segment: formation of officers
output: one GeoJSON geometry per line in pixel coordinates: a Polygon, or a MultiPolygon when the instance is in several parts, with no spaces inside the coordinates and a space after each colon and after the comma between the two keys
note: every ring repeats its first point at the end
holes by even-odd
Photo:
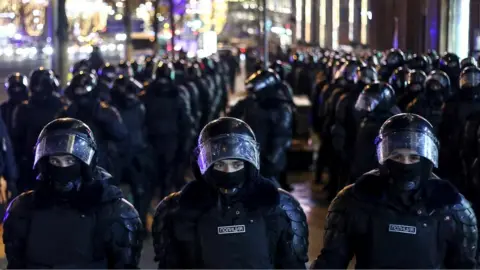
{"type": "Polygon", "coordinates": [[[410,56],[393,49],[384,54],[375,52],[362,56],[325,50],[292,55],[291,63],[274,62],[269,69],[256,70],[246,81],[248,96],[231,108],[227,107],[233,72],[228,60],[170,61],[147,58],[140,68],[136,63],[92,64],[99,61],[81,61],[72,68],[73,77],[66,89],[61,89],[52,71],[41,68],[32,72],[29,78],[19,74],[12,75],[5,84],[10,98],[2,107],[2,172],[11,193],[20,193],[10,204],[4,219],[4,242],[9,268],[138,268],[146,229],[146,218],[155,190],[159,189],[162,200],[157,206],[152,228],[155,257],[159,269],[184,268],[274,268],[303,269],[308,259],[308,227],[305,214],[299,204],[285,189],[286,150],[291,146],[295,113],[294,94],[308,94],[312,101],[312,127],[321,138],[317,170],[317,181],[328,170],[327,190],[332,201],[328,211],[323,249],[311,267],[317,269],[347,268],[354,255],[359,268],[475,268],[477,264],[477,226],[474,210],[478,204],[477,155],[480,120],[480,70],[472,57],[461,61],[453,53],[439,57],[435,52],[410,56]],[[133,198],[133,206],[126,201],[117,185],[129,183],[133,198]],[[184,174],[189,166],[196,180],[185,183],[184,174]]]}

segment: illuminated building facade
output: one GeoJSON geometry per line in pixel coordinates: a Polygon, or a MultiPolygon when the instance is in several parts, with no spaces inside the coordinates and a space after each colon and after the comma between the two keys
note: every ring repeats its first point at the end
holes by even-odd
{"type": "Polygon", "coordinates": [[[295,18],[296,26],[296,39],[305,43],[319,45],[323,47],[337,47],[341,45],[356,44],[368,44],[368,34],[369,14],[369,2],[372,0],[295,0],[296,14],[295,18]]]}
{"type": "Polygon", "coordinates": [[[480,51],[480,8],[480,0],[294,0],[293,6],[297,9],[291,13],[295,15],[295,40],[314,45],[318,44],[323,47],[336,48],[343,45],[367,45],[371,48],[380,49],[387,49],[395,47],[416,52],[435,49],[441,52],[450,51],[457,53],[462,57],[466,57],[470,51],[480,51]]]}
{"type": "MultiPolygon", "coordinates": [[[[261,39],[263,26],[262,2],[257,0],[228,0],[228,9],[227,22],[223,31],[219,38],[223,41],[251,46],[255,46],[261,43],[261,39]]],[[[292,12],[292,0],[267,0],[267,14],[270,32],[269,40],[274,44],[286,47],[292,44],[293,37],[292,12]]]]}

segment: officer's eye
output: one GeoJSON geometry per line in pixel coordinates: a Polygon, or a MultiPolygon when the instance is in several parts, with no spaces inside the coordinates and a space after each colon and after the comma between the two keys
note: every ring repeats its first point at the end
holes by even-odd
{"type": "Polygon", "coordinates": [[[233,165],[234,168],[238,170],[243,168],[244,166],[244,162],[242,161],[238,161],[239,162],[235,162],[233,165]]]}
{"type": "Polygon", "coordinates": [[[420,156],[418,155],[411,154],[413,155],[409,155],[409,159],[410,163],[416,163],[420,161],[420,156]]]}
{"type": "Polygon", "coordinates": [[[214,169],[219,170],[223,170],[225,166],[226,165],[222,162],[218,162],[214,163],[214,169]]]}
{"type": "Polygon", "coordinates": [[[59,166],[60,165],[60,161],[55,158],[50,158],[49,161],[49,163],[55,166],[59,166]]]}
{"type": "Polygon", "coordinates": [[[76,162],[75,158],[71,157],[69,157],[68,159],[67,157],[66,164],[69,166],[75,164],[76,162]]]}

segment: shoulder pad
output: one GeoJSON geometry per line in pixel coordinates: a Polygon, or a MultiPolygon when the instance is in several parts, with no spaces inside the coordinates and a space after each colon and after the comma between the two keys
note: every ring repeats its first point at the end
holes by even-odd
{"type": "Polygon", "coordinates": [[[118,210],[120,214],[120,216],[124,219],[132,219],[140,217],[137,211],[133,205],[125,199],[124,200],[123,198],[118,201],[118,210]]]}
{"type": "Polygon", "coordinates": [[[100,104],[101,108],[103,109],[107,109],[111,106],[110,105],[103,101],[101,101],[100,104]]]}
{"type": "Polygon", "coordinates": [[[153,243],[155,254],[154,261],[164,261],[168,259],[167,249],[171,244],[172,238],[174,237],[170,229],[171,224],[170,215],[172,213],[179,207],[180,192],[176,192],[171,194],[163,199],[158,205],[156,209],[152,226],[152,233],[153,243]]]}
{"type": "Polygon", "coordinates": [[[465,200],[459,192],[455,186],[448,181],[441,179],[436,179],[431,177],[428,181],[425,181],[424,187],[430,195],[428,198],[428,204],[430,209],[448,209],[455,205],[457,206],[463,204],[462,200],[465,200]]]}
{"type": "Polygon", "coordinates": [[[326,84],[322,87],[321,92],[322,93],[324,93],[328,91],[330,87],[328,84],[326,84]]]}
{"type": "Polygon", "coordinates": [[[346,212],[349,207],[351,207],[351,201],[353,193],[354,183],[343,188],[336,196],[329,205],[328,212],[346,212]]]}
{"type": "Polygon", "coordinates": [[[29,210],[34,206],[34,191],[28,191],[19,195],[12,200],[7,208],[7,213],[4,218],[6,218],[10,215],[24,215],[28,214],[29,210]]]}
{"type": "Polygon", "coordinates": [[[477,221],[472,207],[471,206],[470,202],[468,202],[461,194],[461,198],[458,203],[451,206],[451,211],[453,216],[456,221],[468,226],[475,226],[477,225],[477,221]]]}
{"type": "Polygon", "coordinates": [[[283,211],[288,218],[291,228],[292,234],[293,232],[292,248],[297,257],[306,262],[308,259],[309,233],[307,219],[305,214],[299,202],[289,193],[282,189],[278,189],[280,197],[280,206],[283,211]]]}
{"type": "Polygon", "coordinates": [[[139,98],[144,98],[146,94],[146,90],[142,90],[138,95],[139,98]]]}
{"type": "Polygon", "coordinates": [[[131,232],[138,232],[142,227],[138,212],[136,210],[127,200],[123,199],[118,199],[113,203],[109,212],[103,213],[111,217],[106,219],[109,221],[107,224],[117,224],[131,232]]]}
{"type": "Polygon", "coordinates": [[[162,218],[172,211],[177,209],[179,206],[181,191],[179,192],[174,192],[167,196],[157,205],[155,213],[155,220],[158,216],[158,218],[162,218]]]}

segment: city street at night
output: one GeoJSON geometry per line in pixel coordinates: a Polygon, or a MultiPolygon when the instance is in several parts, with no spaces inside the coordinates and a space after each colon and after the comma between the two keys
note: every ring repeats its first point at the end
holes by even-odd
{"type": "Polygon", "coordinates": [[[0,127],[0,269],[476,269],[480,268],[480,239],[478,223],[480,212],[480,31],[480,0],[0,0],[0,127]]]}

